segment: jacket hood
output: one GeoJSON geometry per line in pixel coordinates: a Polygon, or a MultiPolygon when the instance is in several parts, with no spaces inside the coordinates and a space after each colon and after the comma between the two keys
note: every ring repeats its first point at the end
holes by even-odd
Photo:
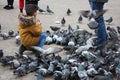
{"type": "Polygon", "coordinates": [[[25,26],[29,26],[35,24],[36,22],[36,18],[33,16],[31,16],[29,17],[23,14],[19,14],[18,18],[21,24],[25,26]]]}

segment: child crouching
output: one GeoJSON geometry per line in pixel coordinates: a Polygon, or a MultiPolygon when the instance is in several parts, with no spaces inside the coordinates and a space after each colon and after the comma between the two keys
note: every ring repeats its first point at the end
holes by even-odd
{"type": "Polygon", "coordinates": [[[37,5],[32,4],[28,4],[28,6],[27,4],[25,8],[26,14],[27,15],[21,14],[18,16],[19,19],[19,23],[18,28],[20,37],[21,45],[19,49],[19,53],[22,54],[23,54],[23,53],[26,49],[30,49],[31,46],[36,46],[43,47],[44,44],[46,39],[46,34],[44,33],[42,33],[42,28],[40,20],[38,20],[36,19],[37,13],[37,9],[38,9],[37,5]]]}

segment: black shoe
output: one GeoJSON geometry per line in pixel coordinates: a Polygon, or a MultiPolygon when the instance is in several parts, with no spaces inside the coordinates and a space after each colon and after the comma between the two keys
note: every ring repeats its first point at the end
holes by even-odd
{"type": "Polygon", "coordinates": [[[11,10],[9,9],[14,9],[14,7],[10,5],[11,6],[9,6],[3,9],[11,10]]]}
{"type": "Polygon", "coordinates": [[[7,5],[2,8],[6,9],[10,6],[8,5],[7,5]]]}
{"type": "Polygon", "coordinates": [[[23,55],[23,52],[28,49],[24,46],[22,45],[20,45],[19,50],[19,54],[23,55]]]}

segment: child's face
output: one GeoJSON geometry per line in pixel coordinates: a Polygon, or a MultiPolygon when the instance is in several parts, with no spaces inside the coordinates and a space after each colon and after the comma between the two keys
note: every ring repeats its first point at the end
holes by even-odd
{"type": "Polygon", "coordinates": [[[36,12],[34,12],[33,16],[35,16],[36,18],[37,14],[37,10],[36,12]]]}

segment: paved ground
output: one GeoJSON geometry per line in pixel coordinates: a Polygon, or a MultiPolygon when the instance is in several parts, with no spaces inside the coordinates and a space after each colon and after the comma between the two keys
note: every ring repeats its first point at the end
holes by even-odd
{"type": "MultiPolygon", "coordinates": [[[[66,27],[60,27],[63,28],[67,28],[68,24],[71,24],[73,28],[74,27],[77,25],[80,25],[80,27],[87,30],[91,32],[94,32],[88,28],[86,24],[87,24],[87,19],[84,18],[82,24],[78,24],[77,21],[77,20],[79,16],[79,11],[82,10],[90,9],[88,2],[88,0],[40,0],[39,5],[41,8],[46,10],[46,6],[49,5],[50,7],[55,13],[56,14],[52,15],[40,14],[38,11],[38,18],[41,19],[43,28],[43,31],[49,30],[50,29],[49,26],[52,25],[60,26],[60,24],[55,24],[55,21],[60,21],[64,16],[67,22],[66,25],[66,27]],[[70,8],[72,12],[71,16],[67,16],[66,14],[66,10],[69,8],[70,8]]],[[[14,5],[14,9],[12,10],[6,10],[2,8],[7,4],[7,0],[0,0],[0,23],[2,26],[2,32],[8,32],[10,30],[14,30],[16,33],[17,29],[18,19],[17,17],[19,13],[18,2],[18,0],[15,0],[14,5]]],[[[118,0],[110,0],[110,2],[105,5],[105,8],[110,10],[104,15],[105,19],[110,18],[108,17],[112,16],[114,20],[111,26],[115,27],[119,25],[120,25],[120,1],[118,0]]],[[[36,80],[34,76],[34,73],[31,73],[26,76],[20,78],[16,78],[12,73],[12,69],[11,71],[8,67],[4,67],[6,68],[0,66],[0,80],[36,80]]],[[[18,51],[18,47],[20,47],[15,44],[15,40],[14,38],[7,40],[3,40],[1,37],[0,40],[0,49],[1,47],[4,51],[5,55],[14,55],[14,53],[18,51]]],[[[47,78],[46,80],[52,80],[51,78],[47,78]]],[[[50,46],[46,46],[44,47],[48,47],[50,46]]]]}

